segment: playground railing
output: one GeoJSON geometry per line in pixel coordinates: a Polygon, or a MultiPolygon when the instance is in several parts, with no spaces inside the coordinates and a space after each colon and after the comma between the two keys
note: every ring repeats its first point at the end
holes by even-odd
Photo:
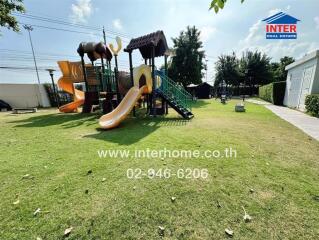
{"type": "Polygon", "coordinates": [[[160,77],[161,81],[160,82],[160,86],[158,86],[157,90],[161,92],[166,96],[172,99],[178,104],[190,111],[191,111],[193,99],[191,94],[186,91],[183,86],[179,85],[167,76],[164,72],[157,70],[155,72],[155,76],[156,76],[160,77]]]}
{"type": "Polygon", "coordinates": [[[105,68],[103,73],[99,72],[101,71],[101,68],[100,67],[96,67],[96,70],[97,76],[100,82],[100,86],[101,90],[112,91],[110,92],[115,92],[117,91],[116,86],[116,79],[115,72],[110,69],[106,68],[105,68]],[[102,80],[101,78],[102,75],[102,80]]]}

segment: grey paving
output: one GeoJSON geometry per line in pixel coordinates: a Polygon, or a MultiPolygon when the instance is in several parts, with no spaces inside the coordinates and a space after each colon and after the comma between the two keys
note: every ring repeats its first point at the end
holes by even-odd
{"type": "Polygon", "coordinates": [[[310,136],[319,141],[319,118],[313,117],[299,111],[288,108],[287,107],[277,106],[267,102],[253,99],[248,99],[245,101],[261,105],[263,105],[274,113],[281,118],[297,127],[310,136]]]}

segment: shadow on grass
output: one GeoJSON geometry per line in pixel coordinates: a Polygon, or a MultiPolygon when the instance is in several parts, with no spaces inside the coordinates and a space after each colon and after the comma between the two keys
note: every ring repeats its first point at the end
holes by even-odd
{"type": "MultiPolygon", "coordinates": [[[[86,138],[93,138],[117,143],[121,145],[130,145],[144,138],[161,127],[174,127],[185,126],[188,121],[181,118],[167,118],[159,116],[158,117],[142,116],[139,113],[139,117],[135,118],[131,116],[122,122],[118,128],[108,130],[104,130],[97,128],[98,133],[91,135],[83,136],[86,138]]],[[[88,126],[97,124],[99,116],[98,114],[93,114],[73,113],[67,114],[58,113],[54,114],[40,115],[24,119],[9,122],[17,125],[14,127],[25,128],[38,128],[50,126],[60,126],[63,128],[74,128],[83,125],[88,126]]]]}
{"type": "Polygon", "coordinates": [[[92,138],[116,143],[120,145],[130,145],[139,141],[155,131],[160,127],[171,126],[177,127],[186,125],[188,121],[180,118],[169,118],[159,117],[153,118],[148,116],[143,118],[130,118],[124,121],[118,128],[107,130],[98,129],[99,133],[83,136],[86,138],[92,138]]]}
{"type": "Polygon", "coordinates": [[[197,101],[192,104],[192,108],[200,108],[205,107],[205,106],[210,104],[209,101],[213,101],[215,99],[211,98],[213,99],[202,100],[202,99],[195,100],[197,101]]]}
{"type": "Polygon", "coordinates": [[[66,114],[58,113],[56,114],[50,114],[30,117],[30,118],[19,120],[9,122],[12,123],[17,123],[16,127],[44,127],[57,125],[61,125],[65,128],[71,128],[79,126],[84,124],[88,125],[92,125],[97,123],[97,120],[99,116],[95,114],[90,114],[74,113],[66,114]]]}

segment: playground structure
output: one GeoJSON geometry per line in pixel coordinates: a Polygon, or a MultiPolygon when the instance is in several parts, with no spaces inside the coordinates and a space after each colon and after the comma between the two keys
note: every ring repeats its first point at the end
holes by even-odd
{"type": "Polygon", "coordinates": [[[176,83],[167,76],[167,59],[169,55],[169,50],[163,31],[158,31],[153,33],[132,39],[124,51],[129,54],[129,60],[130,72],[129,76],[119,76],[117,60],[118,53],[121,49],[121,40],[116,38],[118,46],[116,50],[112,44],[110,44],[110,50],[104,43],[81,43],[77,51],[81,58],[81,62],[76,62],[60,61],[58,63],[63,75],[58,82],[59,87],[73,95],[75,101],[60,107],[60,112],[75,112],[83,104],[82,113],[88,113],[97,109],[101,109],[104,114],[99,120],[100,127],[104,129],[110,129],[119,125],[128,115],[132,110],[135,117],[135,109],[141,99],[147,104],[147,114],[154,116],[168,114],[168,105],[179,113],[184,119],[190,119],[194,116],[191,111],[192,96],[181,86],[176,83]],[[138,49],[144,60],[144,64],[134,68],[132,58],[132,51],[138,49]],[[164,69],[158,71],[155,66],[155,58],[164,56],[164,69]],[[82,91],[74,87],[74,83],[79,83],[84,82],[86,91],[82,91]],[[121,85],[129,86],[129,89],[125,95],[121,94],[121,85]],[[113,71],[111,67],[112,51],[115,58],[115,67],[113,71]],[[92,63],[87,65],[84,60],[85,53],[92,63]],[[99,59],[101,60],[100,65],[94,62],[99,59]]]}

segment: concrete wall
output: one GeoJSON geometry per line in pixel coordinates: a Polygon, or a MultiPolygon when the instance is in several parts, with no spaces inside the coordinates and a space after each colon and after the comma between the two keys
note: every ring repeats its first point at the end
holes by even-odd
{"type": "Polygon", "coordinates": [[[3,83],[5,84],[0,84],[0,99],[3,100],[9,104],[14,108],[39,107],[50,107],[49,99],[45,89],[43,85],[33,84],[7,84],[3,83]]]}

